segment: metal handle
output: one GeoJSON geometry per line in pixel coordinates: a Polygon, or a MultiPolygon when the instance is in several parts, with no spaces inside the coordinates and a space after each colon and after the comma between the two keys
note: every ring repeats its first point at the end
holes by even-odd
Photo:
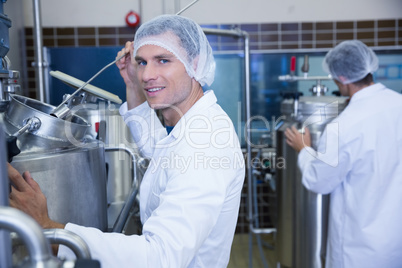
{"type": "Polygon", "coordinates": [[[35,117],[31,117],[31,118],[26,119],[23,127],[13,134],[10,136],[17,137],[18,137],[27,131],[31,132],[35,131],[39,129],[41,125],[41,122],[39,118],[35,117]]]}
{"type": "Polygon", "coordinates": [[[50,245],[43,234],[42,229],[36,221],[32,218],[23,212],[13,208],[9,207],[0,207],[0,228],[4,228],[11,231],[16,232],[20,236],[27,248],[32,261],[37,264],[42,263],[42,264],[50,259],[51,259],[51,252],[50,245]]]}
{"type": "Polygon", "coordinates": [[[45,236],[51,244],[61,244],[66,246],[72,250],[78,259],[91,259],[91,256],[88,245],[86,243],[81,237],[74,233],[70,231],[63,229],[45,229],[44,234],[45,236]]]}
{"type": "MultiPolygon", "coordinates": [[[[91,256],[88,245],[86,243],[81,237],[74,233],[70,231],[63,229],[43,229],[43,234],[50,244],[59,244],[64,245],[71,249],[78,259],[91,259],[91,256]]],[[[13,232],[10,235],[12,241],[12,245],[15,246],[23,245],[24,243],[23,239],[17,233],[13,232]]]]}

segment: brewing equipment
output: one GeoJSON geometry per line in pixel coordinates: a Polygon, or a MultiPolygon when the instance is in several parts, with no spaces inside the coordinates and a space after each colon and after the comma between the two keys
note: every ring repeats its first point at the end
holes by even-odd
{"type": "MultiPolygon", "coordinates": [[[[74,114],[78,115],[91,123],[92,127],[88,133],[92,138],[97,139],[103,142],[105,146],[105,161],[107,168],[107,177],[108,227],[109,231],[120,232],[127,228],[126,224],[129,224],[130,217],[129,218],[130,210],[134,204],[138,206],[137,194],[140,181],[145,171],[142,165],[138,165],[144,160],[139,156],[139,151],[132,137],[129,129],[125,123],[119,112],[120,105],[113,104],[105,102],[100,102],[96,103],[90,103],[78,106],[73,109],[74,114]]],[[[127,234],[126,230],[123,231],[127,234]]]]}
{"type": "MultiPolygon", "coordinates": [[[[73,267],[81,267],[74,264],[75,262],[65,263],[52,255],[49,241],[48,241],[43,233],[42,229],[36,221],[21,211],[8,207],[0,207],[0,229],[5,229],[14,232],[19,235],[19,239],[25,244],[30,257],[24,260],[23,260],[18,264],[12,266],[8,265],[7,267],[46,267],[50,268],[73,267]]],[[[92,265],[97,264],[97,266],[91,266],[94,267],[100,267],[99,262],[93,262],[92,265]]]]}
{"type": "MultiPolygon", "coordinates": [[[[6,150],[1,150],[0,155],[0,267],[52,267],[56,268],[69,267],[100,267],[100,263],[96,260],[92,260],[87,244],[79,237],[75,234],[69,231],[61,229],[54,229],[44,230],[30,217],[24,213],[16,209],[8,207],[9,182],[6,173],[6,150]],[[64,261],[52,256],[50,249],[50,243],[55,244],[62,244],[68,247],[75,253],[77,260],[73,261],[64,261]],[[24,246],[24,248],[16,247],[20,245],[24,246]],[[24,257],[28,254],[27,258],[24,257]]],[[[0,141],[3,147],[6,143],[3,128],[3,123],[0,119],[0,141]]]]}
{"type": "Polygon", "coordinates": [[[4,111],[4,110],[10,99],[9,96],[11,94],[20,93],[20,87],[18,83],[19,76],[19,72],[15,70],[11,70],[11,62],[7,56],[10,46],[9,41],[9,29],[11,26],[11,21],[6,14],[3,13],[3,4],[5,1],[0,2],[0,35],[1,39],[0,46],[0,58],[1,62],[0,67],[0,112],[4,111]]]}
{"type": "MultiPolygon", "coordinates": [[[[108,207],[107,211],[109,224],[107,230],[115,232],[125,232],[127,235],[128,224],[131,224],[131,232],[137,233],[139,232],[136,220],[130,221],[132,209],[138,208],[137,195],[139,187],[139,181],[145,171],[142,167],[137,164],[140,159],[138,149],[132,138],[130,131],[119,113],[120,103],[122,102],[119,97],[106,91],[59,71],[51,71],[50,75],[77,89],[73,94],[64,96],[64,101],[52,112],[56,117],[63,118],[67,115],[76,115],[86,120],[91,126],[87,133],[87,137],[101,141],[105,147],[105,162],[107,169],[107,193],[108,207]]],[[[106,66],[88,81],[91,80],[117,60],[115,60],[106,66]]]]}
{"type": "MultiPolygon", "coordinates": [[[[6,170],[6,150],[0,150],[0,208],[8,206],[8,196],[9,190],[8,179],[6,170]]],[[[9,267],[11,263],[11,243],[8,231],[0,229],[0,267],[9,267]]],[[[0,144],[1,148],[6,148],[5,135],[3,129],[2,119],[0,117],[0,144]]]]}
{"type": "Polygon", "coordinates": [[[13,157],[12,165],[20,172],[28,170],[38,183],[47,198],[49,206],[49,216],[53,219],[60,222],[71,222],[87,226],[96,227],[105,231],[107,227],[106,200],[106,172],[103,143],[89,138],[86,134],[91,126],[84,119],[74,115],[64,121],[48,114],[54,107],[26,97],[16,95],[12,95],[9,106],[4,115],[5,132],[12,136],[18,136],[17,145],[21,153],[13,157]],[[24,132],[19,131],[32,121],[36,122],[24,132]]]}
{"type": "MultiPolygon", "coordinates": [[[[5,14],[0,14],[0,34],[2,41],[0,45],[0,55],[2,62],[0,69],[0,104],[1,142],[7,141],[1,156],[0,213],[0,267],[11,267],[17,264],[13,263],[16,259],[18,267],[77,267],[81,264],[85,265],[92,264],[79,259],[89,259],[88,248],[82,248],[80,239],[62,230],[47,230],[42,233],[40,228],[29,216],[8,207],[9,184],[5,173],[6,169],[5,165],[7,160],[20,172],[29,171],[47,198],[49,215],[53,220],[64,223],[69,222],[97,228],[103,231],[113,231],[124,232],[136,201],[139,182],[138,178],[144,171],[137,168],[137,153],[129,131],[118,112],[119,105],[121,101],[117,96],[83,82],[63,74],[63,81],[78,88],[74,94],[65,96],[64,101],[57,107],[20,95],[20,88],[18,84],[19,72],[10,70],[11,63],[6,56],[9,48],[8,39],[8,29],[12,24],[5,14]],[[74,263],[69,263],[49,257],[49,242],[68,246],[76,253],[78,260],[74,263]],[[57,108],[63,109],[63,115],[56,114],[57,108]],[[26,248],[14,248],[23,243],[26,248]],[[25,263],[27,252],[29,257],[25,263]]],[[[114,61],[100,71],[97,75],[109,66],[113,65],[114,61]]],[[[4,11],[0,3],[0,13],[4,11]]]]}
{"type": "Polygon", "coordinates": [[[324,129],[347,105],[347,98],[341,97],[324,95],[327,90],[321,83],[322,80],[329,80],[331,77],[310,77],[306,76],[300,77],[289,75],[278,78],[284,81],[315,80],[318,84],[311,88],[312,96],[303,96],[298,92],[287,94],[281,104],[281,113],[284,118],[283,123],[276,132],[277,157],[285,158],[285,167],[276,170],[278,207],[277,239],[276,244],[278,261],[282,267],[320,268],[325,266],[326,243],[329,196],[314,193],[306,189],[301,183],[302,175],[297,164],[297,152],[287,144],[284,132],[287,128],[294,126],[302,132],[305,126],[310,130],[313,148],[317,150],[317,143],[324,129]]]}

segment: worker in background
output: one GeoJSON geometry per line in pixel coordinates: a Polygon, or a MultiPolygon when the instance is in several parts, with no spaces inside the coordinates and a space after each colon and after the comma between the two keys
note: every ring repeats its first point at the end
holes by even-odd
{"type": "MultiPolygon", "coordinates": [[[[94,228],[83,227],[72,223],[63,224],[52,221],[47,214],[46,200],[38,185],[26,171],[23,177],[9,165],[9,176],[14,186],[10,195],[10,205],[26,212],[32,216],[45,228],[64,228],[77,234],[84,239],[89,246],[92,258],[101,262],[102,267],[150,267],[154,268],[169,267],[226,267],[229,261],[230,252],[238,216],[241,192],[245,175],[244,161],[239,142],[231,120],[218,104],[213,91],[203,92],[202,86],[209,85],[214,81],[215,63],[210,45],[200,26],[191,20],[177,15],[162,15],[144,24],[136,32],[134,43],[130,42],[118,53],[118,57],[127,52],[127,56],[118,61],[117,65],[127,87],[127,102],[121,106],[120,112],[128,126],[143,156],[150,158],[150,163],[141,183],[140,190],[140,214],[143,227],[142,235],[127,235],[114,233],[104,233],[94,228]],[[159,110],[163,117],[164,127],[156,115],[155,110],[159,110]]],[[[58,254],[61,258],[72,253],[66,247],[60,245],[58,254]]]]}
{"type": "Polygon", "coordinates": [[[378,69],[378,59],[374,52],[360,41],[344,41],[328,52],[323,61],[323,68],[331,74],[342,95],[350,97],[349,105],[325,129],[319,141],[316,152],[311,147],[311,137],[307,127],[302,135],[294,126],[285,131],[288,144],[298,152],[298,165],[302,173],[302,183],[307,189],[320,194],[330,194],[329,229],[327,247],[326,267],[374,267],[402,267],[402,234],[401,230],[402,210],[402,95],[387,88],[382,83],[373,83],[373,73],[378,69]]]}

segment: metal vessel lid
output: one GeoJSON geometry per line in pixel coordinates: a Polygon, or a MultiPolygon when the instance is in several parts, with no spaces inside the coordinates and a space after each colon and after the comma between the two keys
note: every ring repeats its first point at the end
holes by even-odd
{"type": "Polygon", "coordinates": [[[80,117],[75,115],[71,116],[71,118],[64,120],[51,116],[50,112],[54,110],[54,106],[32,99],[23,96],[15,95],[11,95],[11,100],[5,114],[5,120],[17,129],[21,129],[26,124],[27,120],[34,117],[40,121],[40,127],[30,134],[53,140],[64,141],[62,142],[80,141],[84,138],[86,133],[91,126],[87,121],[80,117]]]}

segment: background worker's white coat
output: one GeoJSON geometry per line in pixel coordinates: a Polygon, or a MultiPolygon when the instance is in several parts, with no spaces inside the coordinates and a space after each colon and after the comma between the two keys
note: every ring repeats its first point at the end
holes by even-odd
{"type": "Polygon", "coordinates": [[[402,233],[401,229],[402,217],[402,96],[379,83],[363,89],[354,94],[345,110],[327,126],[319,142],[318,151],[324,154],[318,157],[310,147],[305,147],[299,154],[298,163],[303,175],[303,183],[308,190],[323,194],[331,193],[330,204],[330,212],[326,267],[358,267],[373,268],[384,267],[391,268],[402,267],[402,233]]]}

